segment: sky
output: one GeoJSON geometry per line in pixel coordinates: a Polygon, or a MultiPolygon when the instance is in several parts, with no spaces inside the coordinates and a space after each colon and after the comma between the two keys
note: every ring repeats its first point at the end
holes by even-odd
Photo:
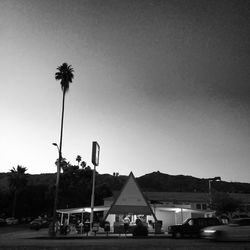
{"type": "Polygon", "coordinates": [[[200,178],[208,178],[219,176],[225,181],[250,182],[250,10],[250,1],[236,0],[109,0],[0,0],[0,64],[1,74],[0,111],[1,127],[0,132],[1,172],[7,172],[18,165],[25,166],[29,174],[56,173],[55,161],[58,157],[58,150],[52,143],[59,143],[62,97],[60,82],[55,80],[56,68],[65,62],[73,66],[75,77],[66,96],[62,155],[72,164],[78,164],[75,160],[78,154],[92,167],[91,158],[92,142],[97,141],[100,146],[100,162],[97,170],[100,174],[117,172],[121,175],[129,175],[131,170],[136,177],[156,171],[172,175],[189,175],[200,178]]]}

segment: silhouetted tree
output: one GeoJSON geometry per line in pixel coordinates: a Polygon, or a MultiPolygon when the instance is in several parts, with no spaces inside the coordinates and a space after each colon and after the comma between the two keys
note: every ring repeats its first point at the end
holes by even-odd
{"type": "Polygon", "coordinates": [[[242,201],[238,199],[236,199],[230,196],[231,195],[227,193],[215,192],[212,197],[212,201],[211,208],[215,210],[218,215],[227,214],[228,218],[232,218],[232,213],[237,211],[237,210],[241,208],[242,204],[242,201]]]}
{"type": "Polygon", "coordinates": [[[30,185],[27,185],[19,195],[18,197],[17,212],[18,213],[20,217],[27,217],[31,216],[32,217],[36,217],[43,214],[48,214],[48,212],[51,206],[50,199],[49,201],[47,195],[48,189],[48,185],[34,184],[30,185]],[[21,202],[22,206],[19,205],[21,202]]]}
{"type": "Polygon", "coordinates": [[[112,192],[108,185],[105,183],[102,184],[97,186],[96,185],[95,196],[95,204],[98,205],[103,205],[103,202],[104,198],[110,197],[112,196],[112,192]]]}
{"type": "Polygon", "coordinates": [[[12,217],[15,217],[16,209],[17,196],[20,191],[24,188],[27,182],[25,171],[26,173],[27,169],[27,168],[19,165],[15,168],[14,166],[10,171],[9,178],[8,177],[10,191],[12,192],[13,196],[12,215],[12,217]]]}
{"type": "Polygon", "coordinates": [[[82,161],[80,165],[81,165],[82,169],[84,169],[87,165],[88,164],[84,161],[82,161]]]}
{"type": "Polygon", "coordinates": [[[83,169],[78,169],[80,168],[76,165],[69,165],[65,171],[63,173],[61,177],[60,188],[60,196],[59,203],[60,207],[71,207],[86,206],[90,204],[91,188],[92,175],[92,171],[91,169],[87,167],[83,169]]]}
{"type": "Polygon", "coordinates": [[[82,159],[80,155],[77,155],[76,160],[78,163],[78,167],[82,159]]]}
{"type": "MultiPolygon", "coordinates": [[[[62,156],[60,166],[60,171],[62,168],[63,172],[68,168],[70,164],[66,159],[67,158],[63,158],[62,156]]],[[[55,164],[58,168],[59,164],[59,158],[58,158],[55,163],[55,164]]]]}

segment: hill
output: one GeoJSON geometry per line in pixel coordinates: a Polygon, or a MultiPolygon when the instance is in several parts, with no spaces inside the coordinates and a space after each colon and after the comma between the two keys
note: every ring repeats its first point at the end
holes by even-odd
{"type": "MultiPolygon", "coordinates": [[[[144,191],[171,192],[208,192],[208,179],[182,175],[170,175],[157,171],[144,175],[140,177],[136,178],[140,187],[144,191]]],[[[112,191],[116,191],[121,189],[125,182],[128,177],[123,175],[119,176],[115,176],[108,174],[97,174],[96,179],[96,186],[100,186],[104,185],[112,191]]],[[[250,183],[231,182],[219,181],[212,184],[213,189],[223,192],[236,193],[250,193],[250,183]]],[[[29,174],[27,175],[28,181],[28,185],[34,186],[39,185],[44,185],[48,187],[52,187],[55,183],[55,174],[37,174],[33,175],[29,174]]],[[[0,173],[0,191],[8,190],[8,173],[0,173]]]]}
{"type": "MultiPolygon", "coordinates": [[[[35,185],[45,185],[49,187],[53,186],[55,183],[55,178],[56,178],[55,174],[38,174],[30,175],[32,174],[27,174],[27,178],[28,182],[27,184],[32,186],[35,185]]],[[[0,190],[3,191],[7,191],[8,189],[8,173],[0,173],[0,190]]]]}
{"type": "MultiPolygon", "coordinates": [[[[143,191],[155,191],[162,192],[160,191],[171,192],[208,192],[208,179],[192,177],[193,176],[175,175],[177,176],[165,174],[158,171],[137,178],[138,183],[143,191]]],[[[233,182],[217,181],[218,182],[213,182],[212,187],[214,189],[221,192],[238,193],[250,193],[250,184],[248,183],[233,182]]]]}

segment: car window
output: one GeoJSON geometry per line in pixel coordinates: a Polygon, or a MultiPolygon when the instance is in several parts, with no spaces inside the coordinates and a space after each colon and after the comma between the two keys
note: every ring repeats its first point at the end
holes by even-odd
{"type": "Polygon", "coordinates": [[[210,218],[212,219],[208,219],[208,226],[219,225],[220,224],[219,220],[218,220],[215,218],[210,218]]]}
{"type": "Polygon", "coordinates": [[[191,220],[187,221],[188,225],[193,226],[194,224],[194,220],[193,219],[189,219],[191,220]]]}
{"type": "Polygon", "coordinates": [[[206,227],[207,225],[207,221],[204,219],[199,219],[197,222],[197,226],[202,227],[206,227]]]}
{"type": "Polygon", "coordinates": [[[243,219],[239,220],[238,224],[241,226],[249,226],[250,224],[250,220],[248,219],[243,219]]]}

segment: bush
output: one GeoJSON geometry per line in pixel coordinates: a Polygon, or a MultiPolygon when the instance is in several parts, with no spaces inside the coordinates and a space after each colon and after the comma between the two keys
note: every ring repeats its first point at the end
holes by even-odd
{"type": "Polygon", "coordinates": [[[135,237],[142,236],[148,236],[148,231],[147,226],[143,225],[142,223],[138,223],[135,227],[133,232],[133,236],[135,237]]]}

